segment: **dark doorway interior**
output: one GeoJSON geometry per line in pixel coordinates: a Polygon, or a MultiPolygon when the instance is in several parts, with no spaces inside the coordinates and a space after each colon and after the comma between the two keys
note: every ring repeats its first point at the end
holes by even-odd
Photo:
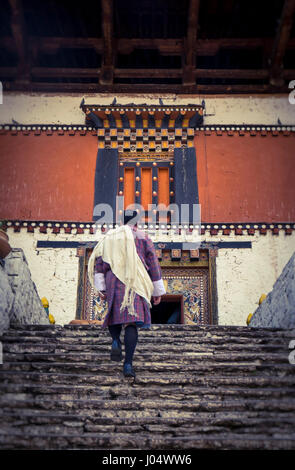
{"type": "Polygon", "coordinates": [[[181,316],[182,310],[181,299],[172,301],[168,301],[163,299],[159,305],[153,305],[151,309],[151,320],[152,324],[180,324],[182,315],[181,316]]]}

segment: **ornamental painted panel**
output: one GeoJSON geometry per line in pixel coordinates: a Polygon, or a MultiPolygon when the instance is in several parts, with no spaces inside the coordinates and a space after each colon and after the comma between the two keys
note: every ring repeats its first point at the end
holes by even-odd
{"type": "Polygon", "coordinates": [[[85,267],[83,279],[83,293],[82,312],[81,319],[91,321],[95,320],[103,322],[103,320],[107,312],[107,302],[94,295],[94,291],[89,281],[87,270],[88,263],[92,250],[87,250],[86,253],[85,267]]]}
{"type": "Polygon", "coordinates": [[[166,289],[168,295],[183,295],[183,318],[185,324],[198,324],[203,325],[210,324],[210,318],[208,292],[208,268],[181,268],[183,267],[167,268],[162,267],[162,274],[166,289]]]}

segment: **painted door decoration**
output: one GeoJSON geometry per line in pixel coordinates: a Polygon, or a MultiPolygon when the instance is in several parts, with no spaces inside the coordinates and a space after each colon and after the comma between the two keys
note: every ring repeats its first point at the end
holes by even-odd
{"type": "Polygon", "coordinates": [[[208,304],[208,268],[162,268],[162,274],[164,281],[167,295],[183,295],[183,319],[185,324],[197,324],[204,325],[210,323],[210,318],[208,304]]]}

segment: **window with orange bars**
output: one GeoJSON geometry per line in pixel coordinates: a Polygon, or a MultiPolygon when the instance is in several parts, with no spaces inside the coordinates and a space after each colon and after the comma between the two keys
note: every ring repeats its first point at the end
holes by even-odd
{"type": "Polygon", "coordinates": [[[125,162],[120,164],[119,185],[119,194],[124,196],[124,209],[135,204],[141,204],[146,212],[146,221],[148,221],[147,216],[147,212],[149,209],[149,205],[154,204],[157,206],[160,204],[167,206],[174,202],[174,188],[173,163],[166,161],[158,162],[125,162]]]}

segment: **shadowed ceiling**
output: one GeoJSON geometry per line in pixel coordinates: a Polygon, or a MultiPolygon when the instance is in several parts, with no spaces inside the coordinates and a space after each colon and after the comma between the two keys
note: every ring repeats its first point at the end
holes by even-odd
{"type": "Polygon", "coordinates": [[[294,24],[295,0],[180,0],[90,0],[78,3],[67,0],[2,0],[0,23],[0,78],[6,90],[36,91],[121,92],[228,93],[280,93],[288,91],[288,83],[295,78],[295,29],[294,24]]]}

